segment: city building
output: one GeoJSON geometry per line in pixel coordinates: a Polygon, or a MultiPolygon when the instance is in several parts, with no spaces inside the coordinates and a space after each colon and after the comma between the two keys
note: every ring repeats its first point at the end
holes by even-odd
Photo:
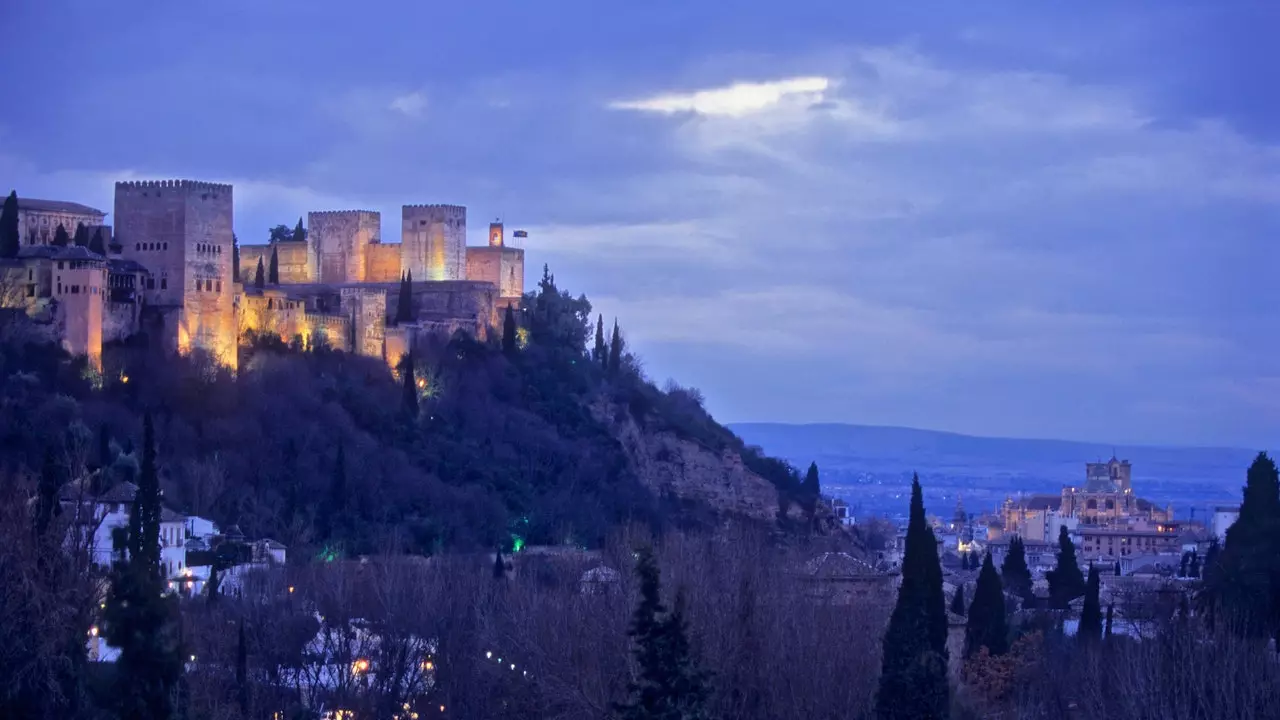
{"type": "Polygon", "coordinates": [[[1220,543],[1225,543],[1227,530],[1238,520],[1240,512],[1239,506],[1219,506],[1214,508],[1212,517],[1210,530],[1220,543]]]}
{"type": "MultiPolygon", "coordinates": [[[[34,199],[18,197],[18,223],[20,244],[24,246],[50,245],[54,240],[60,225],[69,237],[73,237],[79,226],[83,226],[91,233],[104,226],[105,213],[97,209],[73,202],[34,199]]],[[[111,234],[108,227],[107,235],[111,234]]]]}
{"type": "Polygon", "coordinates": [[[1061,526],[1077,533],[1089,528],[1124,528],[1143,523],[1153,526],[1172,523],[1172,507],[1162,508],[1136,495],[1132,485],[1132,471],[1130,463],[1113,457],[1108,462],[1086,463],[1085,483],[1079,486],[1065,486],[1059,495],[1034,495],[1022,498],[1007,498],[999,513],[987,530],[994,536],[1019,534],[1027,541],[1056,543],[1061,526]]]}

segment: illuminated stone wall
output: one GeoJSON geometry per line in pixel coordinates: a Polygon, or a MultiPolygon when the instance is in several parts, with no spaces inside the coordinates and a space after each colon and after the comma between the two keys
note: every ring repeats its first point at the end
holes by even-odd
{"type": "Polygon", "coordinates": [[[467,247],[467,280],[491,283],[497,288],[501,299],[519,299],[523,294],[524,264],[524,249],[499,246],[467,247]]]}
{"type": "Polygon", "coordinates": [[[264,281],[268,280],[272,247],[276,248],[280,284],[306,283],[311,282],[310,271],[309,244],[305,242],[295,242],[291,241],[270,245],[241,245],[240,250],[240,260],[241,282],[249,285],[253,284],[259,258],[261,259],[264,271],[264,281]]]}
{"type": "Polygon", "coordinates": [[[115,227],[117,240],[122,245],[122,257],[136,261],[151,270],[153,275],[142,295],[149,305],[178,309],[175,327],[169,328],[178,352],[199,348],[210,352],[224,365],[235,368],[237,327],[232,278],[232,189],[230,185],[181,180],[118,182],[115,189],[115,227]]]}
{"type": "Polygon", "coordinates": [[[385,324],[387,304],[386,291],[379,288],[354,287],[341,289],[341,303],[354,325],[355,353],[371,357],[383,357],[385,324]]]}
{"type": "Polygon", "coordinates": [[[401,270],[412,272],[414,280],[444,281],[449,280],[462,280],[466,278],[466,207],[453,205],[407,205],[402,208],[401,270]]]}
{"type": "Polygon", "coordinates": [[[86,356],[93,367],[101,370],[101,354],[103,323],[103,315],[107,270],[103,261],[67,261],[54,271],[56,277],[54,294],[62,326],[61,343],[64,350],[73,355],[86,356]]]}
{"type": "Polygon", "coordinates": [[[105,216],[101,211],[74,203],[55,201],[30,200],[19,197],[18,223],[20,243],[27,246],[51,244],[56,234],[56,229],[60,224],[64,227],[69,237],[74,237],[78,225],[82,224],[91,229],[102,224],[105,216]]]}
{"type": "Polygon", "coordinates": [[[401,274],[401,265],[402,249],[399,243],[380,244],[369,244],[366,249],[366,273],[365,282],[374,283],[394,282],[399,281],[401,274]]]}
{"type": "Polygon", "coordinates": [[[307,281],[326,283],[356,283],[365,281],[369,245],[381,243],[380,216],[377,212],[356,210],[348,211],[308,212],[308,247],[310,268],[307,281]]]}

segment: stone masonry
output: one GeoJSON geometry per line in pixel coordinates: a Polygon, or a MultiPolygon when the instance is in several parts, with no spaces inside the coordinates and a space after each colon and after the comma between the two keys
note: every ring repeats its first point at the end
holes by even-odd
{"type": "Polygon", "coordinates": [[[237,330],[232,273],[232,232],[233,208],[231,185],[182,180],[116,182],[115,193],[115,226],[123,257],[152,269],[153,275],[143,293],[148,305],[157,307],[165,314],[165,343],[183,353],[199,347],[213,354],[221,364],[235,368],[237,361],[237,330]]]}
{"type": "Polygon", "coordinates": [[[405,205],[402,209],[402,270],[412,273],[414,280],[442,281],[466,279],[466,207],[454,205],[405,205]]]}

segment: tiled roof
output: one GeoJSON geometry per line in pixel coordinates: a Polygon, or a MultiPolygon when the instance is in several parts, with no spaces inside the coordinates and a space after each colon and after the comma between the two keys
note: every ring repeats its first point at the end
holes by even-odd
{"type": "Polygon", "coordinates": [[[18,196],[18,205],[20,210],[67,213],[74,214],[88,214],[105,215],[103,211],[81,204],[72,202],[26,198],[18,196]]]}
{"type": "Polygon", "coordinates": [[[84,247],[76,245],[70,245],[63,247],[48,245],[32,245],[20,247],[18,258],[43,258],[67,260],[95,260],[99,261],[106,260],[103,256],[93,252],[84,247]]]}
{"type": "Polygon", "coordinates": [[[805,564],[806,573],[815,578],[828,579],[878,575],[882,574],[869,564],[842,552],[827,552],[812,559],[805,564]]]}
{"type": "Polygon", "coordinates": [[[102,503],[130,503],[135,500],[138,490],[138,486],[128,481],[124,481],[117,484],[110,488],[97,499],[102,503]]]}
{"type": "Polygon", "coordinates": [[[134,260],[122,258],[112,258],[107,261],[109,270],[113,272],[121,273],[142,272],[149,272],[146,267],[134,260]]]}

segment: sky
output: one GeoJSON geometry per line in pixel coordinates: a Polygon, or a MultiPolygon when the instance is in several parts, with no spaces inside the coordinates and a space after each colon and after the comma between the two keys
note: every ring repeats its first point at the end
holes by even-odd
{"type": "Polygon", "coordinates": [[[1272,447],[1280,429],[1280,345],[1276,279],[1280,253],[1280,71],[1280,3],[1106,1],[1057,4],[1009,1],[885,3],[559,0],[444,3],[435,1],[229,0],[199,3],[146,0],[0,0],[9,30],[0,46],[0,185],[26,196],[82,202],[110,212],[115,180],[184,178],[234,183],[236,232],[242,243],[265,241],[268,228],[317,210],[379,209],[384,239],[398,239],[402,203],[466,204],[473,244],[482,244],[489,219],[528,230],[526,286],[533,287],[545,262],[561,287],[586,295],[608,321],[616,317],[652,380],[699,387],[719,421],[842,422],[941,429],[973,434],[1139,443],[1272,447]]]}

